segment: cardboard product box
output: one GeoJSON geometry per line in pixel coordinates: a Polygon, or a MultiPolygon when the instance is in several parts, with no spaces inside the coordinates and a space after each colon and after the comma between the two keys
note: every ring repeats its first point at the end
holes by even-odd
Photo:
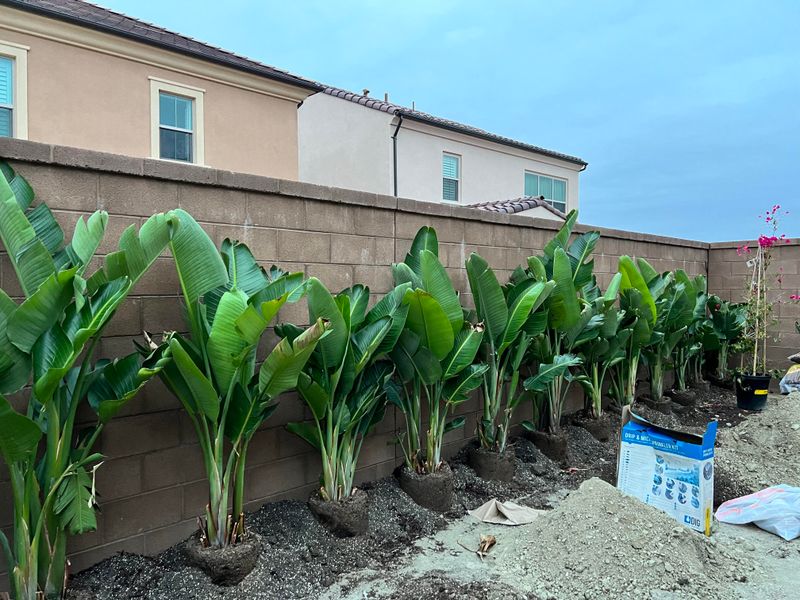
{"type": "Polygon", "coordinates": [[[621,491],[663,511],[690,528],[710,535],[713,511],[714,447],[718,422],[712,421],[702,436],[687,433],[658,426],[635,414],[626,406],[623,412],[618,470],[617,486],[621,491]]]}

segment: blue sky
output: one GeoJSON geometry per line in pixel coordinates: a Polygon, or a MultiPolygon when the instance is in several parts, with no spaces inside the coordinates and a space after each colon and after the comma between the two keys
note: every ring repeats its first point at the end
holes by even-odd
{"type": "Polygon", "coordinates": [[[581,219],[584,223],[713,241],[752,238],[759,233],[758,214],[776,202],[792,211],[784,220],[786,234],[800,236],[800,61],[800,2],[788,0],[645,1],[421,1],[336,1],[178,0],[96,0],[109,7],[316,80],[356,91],[367,88],[378,97],[389,91],[392,101],[483,128],[493,132],[584,158],[591,164],[581,177],[581,219]]]}

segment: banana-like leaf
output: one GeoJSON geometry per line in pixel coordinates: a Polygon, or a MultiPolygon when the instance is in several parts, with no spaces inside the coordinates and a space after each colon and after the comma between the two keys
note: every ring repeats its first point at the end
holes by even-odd
{"type": "Polygon", "coordinates": [[[442,362],[442,379],[447,380],[455,376],[468,366],[473,363],[478,352],[483,339],[484,329],[483,324],[473,325],[469,323],[465,323],[464,327],[457,335],[451,351],[448,355],[442,362]]]}
{"type": "Polygon", "coordinates": [[[565,222],[554,237],[546,245],[544,249],[545,256],[552,259],[557,248],[560,248],[566,251],[573,228],[577,220],[578,214],[577,210],[572,210],[566,217],[565,222]]]}
{"type": "Polygon", "coordinates": [[[533,312],[537,310],[549,296],[555,286],[555,282],[551,281],[546,283],[536,282],[526,288],[522,294],[517,297],[509,311],[509,316],[506,327],[503,333],[498,351],[503,352],[512,344],[517,337],[520,330],[533,312]]]}
{"type": "Polygon", "coordinates": [[[420,266],[420,274],[422,281],[422,288],[433,296],[439,304],[446,315],[453,330],[454,335],[461,330],[463,323],[463,311],[458,296],[446,271],[440,262],[436,254],[426,249],[419,254],[420,266]]]}
{"type": "Polygon", "coordinates": [[[41,204],[25,212],[26,217],[36,233],[36,237],[40,240],[50,254],[54,255],[60,251],[63,247],[64,241],[64,235],[63,231],[49,208],[46,204],[41,204]]]}
{"type": "Polygon", "coordinates": [[[537,281],[543,282],[547,281],[547,273],[545,267],[540,258],[533,256],[527,258],[528,269],[533,276],[537,281]]]}
{"type": "Polygon", "coordinates": [[[286,425],[287,430],[299,436],[317,450],[320,450],[322,446],[322,440],[320,439],[319,432],[314,424],[305,422],[293,422],[286,425]]]}
{"type": "Polygon", "coordinates": [[[407,327],[419,337],[421,344],[430,349],[439,360],[443,359],[453,347],[454,339],[454,334],[447,316],[437,301],[428,293],[419,289],[407,291],[404,301],[409,307],[406,323],[407,327]]]}
{"type": "Polygon", "coordinates": [[[405,259],[405,264],[415,273],[420,274],[420,253],[426,250],[431,252],[438,257],[438,240],[436,232],[434,228],[427,226],[423,226],[418,231],[413,241],[410,249],[405,259]]]}
{"type": "Polygon", "coordinates": [[[386,316],[392,317],[392,326],[376,351],[376,355],[380,355],[388,353],[393,349],[397,341],[404,329],[408,311],[408,306],[402,303],[407,291],[411,288],[411,284],[406,283],[398,286],[386,295],[367,313],[365,321],[369,324],[386,316]]]}
{"type": "Polygon", "coordinates": [[[463,427],[466,421],[465,417],[460,416],[453,419],[445,424],[443,432],[446,433],[453,430],[463,427]]]}
{"type": "Polygon", "coordinates": [[[34,458],[40,440],[42,436],[42,431],[36,423],[27,417],[16,412],[4,397],[0,394],[0,453],[8,465],[34,458]]]}
{"type": "Polygon", "coordinates": [[[84,468],[78,468],[75,473],[70,475],[63,480],[58,490],[54,507],[54,512],[58,517],[60,526],[67,530],[73,535],[77,535],[95,530],[97,526],[92,493],[92,482],[91,478],[84,468]]]}
{"type": "Polygon", "coordinates": [[[476,253],[472,253],[466,264],[467,275],[479,318],[483,321],[489,342],[495,346],[501,345],[503,335],[508,323],[508,307],[501,288],[495,274],[486,261],[476,253]]]}
{"type": "Polygon", "coordinates": [[[556,248],[553,257],[553,279],[555,286],[549,297],[549,323],[552,328],[558,331],[567,331],[577,323],[580,317],[580,310],[575,286],[572,277],[573,273],[566,252],[561,248],[556,248]]]}
{"type": "Polygon", "coordinates": [[[8,323],[8,337],[22,352],[29,353],[39,337],[59,320],[65,308],[73,298],[73,279],[76,273],[76,267],[68,270],[55,273],[42,283],[35,293],[29,296],[10,317],[8,323]]]}
{"type": "Polygon", "coordinates": [[[16,273],[21,286],[26,296],[32,295],[45,280],[56,272],[55,264],[51,255],[41,240],[37,236],[36,232],[23,211],[4,175],[0,180],[0,239],[5,247],[16,273]]]}
{"type": "Polygon", "coordinates": [[[35,196],[34,191],[25,178],[17,174],[6,161],[0,161],[0,172],[7,182],[19,205],[22,210],[27,210],[32,203],[35,196]]]}
{"type": "Polygon", "coordinates": [[[649,287],[653,281],[659,277],[659,273],[643,258],[637,258],[636,264],[642,277],[649,287]]]}
{"type": "MultiPolygon", "coordinates": [[[[392,264],[392,272],[394,284],[396,286],[406,285],[406,284],[415,289],[423,287],[422,280],[420,276],[412,270],[412,268],[406,263],[392,264]]],[[[419,262],[417,259],[417,265],[419,262]]]]}
{"type": "Polygon", "coordinates": [[[582,359],[576,355],[568,354],[564,354],[555,356],[552,363],[546,364],[540,364],[537,374],[525,380],[524,385],[525,390],[540,392],[546,390],[548,385],[553,382],[556,378],[563,376],[568,372],[569,368],[577,366],[582,363],[582,359]]]}
{"type": "Polygon", "coordinates": [[[84,273],[104,237],[109,215],[104,211],[96,211],[86,220],[81,216],[76,223],[71,243],[67,251],[74,265],[78,266],[78,274],[84,273]]]}
{"type": "Polygon", "coordinates": [[[443,395],[447,403],[454,405],[461,403],[467,400],[470,392],[478,388],[483,382],[484,375],[488,369],[488,365],[482,364],[473,364],[461,372],[458,377],[447,381],[444,386],[443,395]]]}
{"type": "Polygon", "coordinates": [[[31,360],[30,355],[23,352],[9,340],[7,325],[8,319],[19,306],[0,288],[0,394],[6,394],[15,392],[24,387],[30,379],[31,367],[31,360]]]}
{"type": "MultiPolygon", "coordinates": [[[[228,272],[218,251],[211,239],[190,214],[178,208],[174,212],[180,223],[169,242],[176,266],[183,293],[187,306],[192,306],[203,294],[228,283],[228,272]]],[[[132,244],[131,255],[137,254],[132,244]]],[[[145,226],[140,237],[144,239],[145,226]]],[[[119,247],[123,247],[122,239],[119,247]]]]}
{"type": "Polygon", "coordinates": [[[356,374],[360,373],[372,359],[383,340],[389,332],[393,321],[388,316],[363,326],[351,336],[351,340],[353,348],[353,354],[355,370],[356,374]]]}
{"type": "Polygon", "coordinates": [[[239,332],[236,327],[237,320],[241,317],[248,307],[246,294],[240,290],[235,288],[222,295],[210,332],[208,340],[208,356],[213,374],[219,390],[225,395],[231,384],[240,364],[238,358],[247,346],[247,342],[239,332]]]}
{"type": "Polygon", "coordinates": [[[579,278],[579,273],[580,269],[591,255],[595,248],[600,238],[600,233],[596,231],[590,231],[579,236],[571,243],[567,251],[573,271],[573,281],[579,286],[576,280],[579,278]]]}
{"type": "Polygon", "coordinates": [[[220,399],[213,385],[194,362],[187,351],[183,347],[180,340],[176,338],[172,338],[169,343],[173,358],[186,386],[190,391],[197,407],[209,421],[216,422],[219,416],[220,404],[220,399]]]}
{"type": "Polygon", "coordinates": [[[334,298],[324,285],[317,279],[313,277],[307,281],[309,317],[315,322],[321,318],[331,322],[331,333],[324,338],[320,340],[318,347],[321,352],[326,368],[338,367],[342,362],[349,342],[350,330],[345,319],[334,298]]]}
{"type": "Polygon", "coordinates": [[[258,386],[259,394],[273,399],[284,392],[294,389],[297,385],[299,375],[319,342],[327,333],[330,329],[330,323],[319,318],[314,324],[291,342],[286,339],[282,339],[265,360],[260,369],[258,386]]]}
{"type": "Polygon", "coordinates": [[[640,295],[642,303],[648,310],[649,314],[644,315],[651,323],[655,323],[657,314],[655,302],[646,281],[633,261],[629,256],[621,256],[619,259],[619,271],[622,276],[620,284],[620,290],[635,289],[640,295]]]}
{"type": "Polygon", "coordinates": [[[350,315],[349,319],[351,331],[354,331],[358,329],[365,319],[367,309],[369,302],[369,288],[360,284],[358,284],[340,292],[350,297],[350,315]]]}

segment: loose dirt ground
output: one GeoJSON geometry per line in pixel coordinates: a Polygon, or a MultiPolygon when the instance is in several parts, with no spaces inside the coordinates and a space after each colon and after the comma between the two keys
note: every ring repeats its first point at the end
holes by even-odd
{"type": "MultiPolygon", "coordinates": [[[[788,542],[752,527],[718,526],[710,540],[679,525],[661,513],[619,493],[612,486],[615,471],[616,435],[602,444],[580,427],[566,426],[570,449],[567,463],[561,466],[547,459],[526,439],[515,440],[517,467],[513,483],[483,482],[465,463],[466,450],[452,460],[457,495],[451,511],[443,516],[419,507],[389,478],[364,487],[370,495],[370,529],[366,537],[338,540],[318,523],[302,502],[275,502],[248,516],[248,526],[267,542],[256,569],[236,588],[215,587],[204,574],[186,564],[179,545],[154,558],[120,554],[76,576],[68,598],[107,600],[125,598],[160,600],[221,598],[233,600],[353,599],[413,600],[430,599],[512,600],[592,598],[674,600],[686,598],[787,600],[800,597],[800,541],[788,542]],[[489,526],[464,515],[490,498],[512,499],[529,506],[551,511],[527,527],[489,526]],[[495,534],[499,542],[484,562],[461,546],[476,547],[481,533],[495,534]]],[[[672,425],[697,428],[716,415],[720,421],[717,478],[725,495],[739,489],[746,493],[773,483],[798,483],[797,451],[800,445],[800,395],[772,397],[765,413],[754,415],[737,411],[732,393],[715,389],[699,397],[697,406],[670,417],[672,425]]]]}

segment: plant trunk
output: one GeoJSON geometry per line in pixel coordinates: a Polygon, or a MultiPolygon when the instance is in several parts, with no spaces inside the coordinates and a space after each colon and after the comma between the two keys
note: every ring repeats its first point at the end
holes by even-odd
{"type": "Polygon", "coordinates": [[[722,381],[726,378],[728,369],[727,367],[728,361],[729,344],[726,340],[725,342],[721,342],[720,348],[718,353],[717,378],[722,381]]]}
{"type": "Polygon", "coordinates": [[[662,398],[664,389],[664,377],[663,362],[660,356],[658,356],[649,364],[650,374],[650,393],[651,397],[654,401],[658,401],[662,398]]]}
{"type": "Polygon", "coordinates": [[[592,364],[592,382],[591,405],[591,414],[593,418],[598,419],[602,416],[602,382],[600,376],[600,367],[596,362],[592,364]]]}
{"type": "Polygon", "coordinates": [[[627,366],[627,372],[624,376],[624,388],[623,405],[629,405],[633,403],[635,399],[636,387],[640,354],[636,352],[636,356],[632,356],[627,366]]]}

